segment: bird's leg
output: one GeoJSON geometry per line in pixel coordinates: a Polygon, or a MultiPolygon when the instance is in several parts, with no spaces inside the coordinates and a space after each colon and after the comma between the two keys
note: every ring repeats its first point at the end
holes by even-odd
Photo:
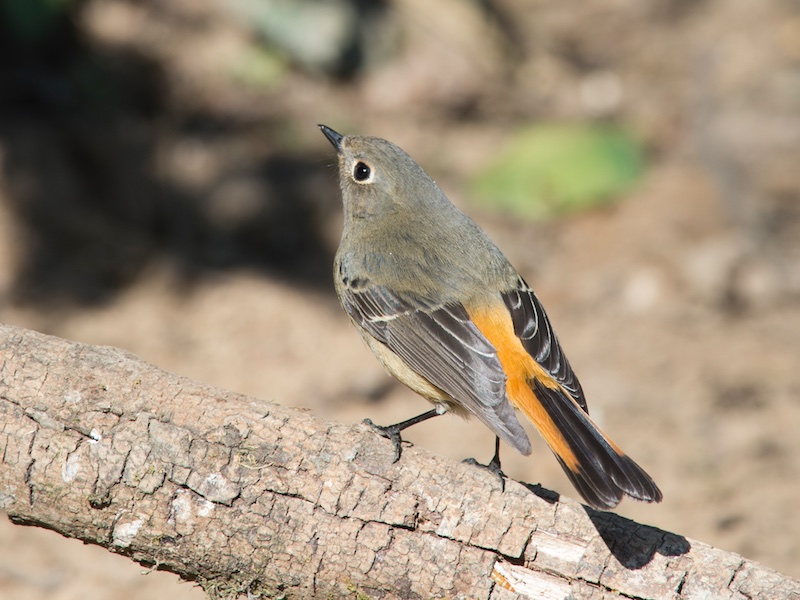
{"type": "Polygon", "coordinates": [[[390,440],[394,445],[395,452],[393,462],[397,462],[401,454],[401,445],[402,441],[400,433],[405,429],[409,427],[444,413],[439,409],[435,408],[426,412],[401,422],[388,426],[383,426],[377,425],[370,419],[366,419],[362,422],[369,426],[382,436],[390,440]]]}
{"type": "Polygon", "coordinates": [[[496,437],[495,450],[494,456],[488,464],[478,463],[476,459],[472,458],[467,458],[462,462],[483,468],[496,475],[500,481],[501,491],[504,491],[505,481],[505,477],[506,477],[501,468],[500,456],[499,455],[500,441],[499,437],[496,437]]]}

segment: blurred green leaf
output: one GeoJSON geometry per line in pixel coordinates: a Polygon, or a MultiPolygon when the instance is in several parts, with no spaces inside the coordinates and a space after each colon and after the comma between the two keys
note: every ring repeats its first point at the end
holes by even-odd
{"type": "Polygon", "coordinates": [[[471,181],[472,196],[480,204],[493,210],[531,219],[544,218],[593,206],[606,202],[632,185],[642,173],[644,168],[643,150],[634,138],[619,128],[608,125],[586,124],[559,124],[552,123],[532,126],[519,132],[492,164],[471,181]]]}

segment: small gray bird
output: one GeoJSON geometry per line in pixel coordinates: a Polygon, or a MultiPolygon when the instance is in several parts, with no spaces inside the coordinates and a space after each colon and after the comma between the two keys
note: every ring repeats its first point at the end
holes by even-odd
{"type": "Polygon", "coordinates": [[[514,411],[521,410],[538,430],[581,495],[593,508],[614,508],[625,495],[647,502],[660,502],[663,495],[650,476],[599,429],[590,418],[582,388],[562,350],[539,299],[487,235],[449,201],[439,187],[406,152],[390,142],[376,137],[344,136],[321,124],[320,128],[337,151],[344,212],[344,228],[334,265],[335,288],[342,305],[368,346],[393,376],[435,405],[431,411],[389,427],[372,426],[395,443],[396,461],[400,454],[400,432],[407,427],[446,412],[476,416],[497,435],[495,454],[488,467],[500,475],[499,443],[501,439],[525,456],[531,453],[530,442],[514,411]]]}

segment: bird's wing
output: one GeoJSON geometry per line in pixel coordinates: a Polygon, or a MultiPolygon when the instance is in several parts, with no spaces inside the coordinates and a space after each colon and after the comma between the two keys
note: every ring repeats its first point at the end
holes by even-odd
{"type": "Polygon", "coordinates": [[[502,439],[523,454],[529,454],[531,449],[529,440],[506,397],[506,377],[495,349],[471,321],[464,307],[458,303],[439,305],[408,294],[397,294],[384,286],[371,284],[360,279],[343,286],[341,299],[343,306],[355,323],[397,355],[413,370],[480,419],[502,439]]]}
{"type": "Polygon", "coordinates": [[[561,347],[541,303],[526,282],[520,277],[515,288],[501,295],[512,317],[515,334],[519,337],[525,349],[542,368],[570,394],[584,411],[588,413],[587,403],[580,384],[561,347]]]}

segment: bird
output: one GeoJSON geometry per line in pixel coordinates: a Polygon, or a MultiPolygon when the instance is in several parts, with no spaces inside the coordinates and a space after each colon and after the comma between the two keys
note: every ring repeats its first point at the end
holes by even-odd
{"type": "Polygon", "coordinates": [[[584,392],[561,346],[539,298],[486,233],[448,199],[432,178],[400,147],[379,137],[340,134],[324,124],[318,126],[337,152],[339,185],[343,203],[343,230],[333,267],[334,284],[340,303],[365,342],[390,374],[434,405],[429,411],[387,427],[364,421],[394,444],[396,462],[401,456],[401,432],[412,425],[446,413],[476,417],[495,434],[495,454],[486,467],[503,479],[500,458],[500,440],[525,456],[532,453],[531,443],[516,414],[523,413],[543,438],[579,494],[592,508],[614,509],[625,496],[645,502],[660,502],[663,494],[650,476],[599,428],[590,417],[584,392]]]}

